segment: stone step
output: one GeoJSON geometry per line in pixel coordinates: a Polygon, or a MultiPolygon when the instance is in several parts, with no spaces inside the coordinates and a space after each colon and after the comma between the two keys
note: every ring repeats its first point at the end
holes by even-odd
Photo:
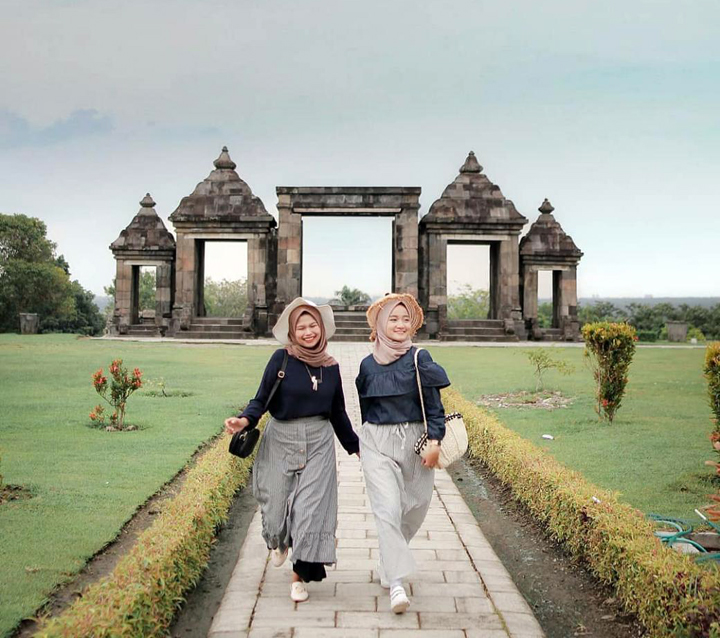
{"type": "Polygon", "coordinates": [[[488,336],[483,336],[459,334],[454,334],[450,335],[440,335],[439,339],[442,341],[457,341],[480,342],[519,342],[517,335],[488,336]]]}
{"type": "Polygon", "coordinates": [[[368,322],[364,319],[340,319],[336,317],[335,322],[336,326],[353,327],[368,327],[368,322]]]}
{"type": "Polygon", "coordinates": [[[256,338],[253,333],[240,331],[224,332],[205,332],[183,331],[175,335],[176,338],[183,339],[196,339],[200,340],[205,339],[252,339],[256,338]]]}
{"type": "Polygon", "coordinates": [[[455,335],[454,334],[460,335],[491,336],[504,336],[505,334],[504,327],[501,326],[497,327],[463,327],[449,326],[443,334],[455,335]]]}
{"type": "Polygon", "coordinates": [[[501,320],[493,319],[478,319],[476,320],[448,320],[447,325],[450,327],[470,327],[489,328],[498,326],[502,327],[505,323],[501,320]]]}
{"type": "Polygon", "coordinates": [[[240,330],[243,324],[234,324],[230,325],[217,323],[197,323],[193,322],[190,327],[189,331],[196,332],[236,332],[240,330]]]}
{"type": "Polygon", "coordinates": [[[205,324],[220,325],[218,324],[227,325],[233,325],[237,326],[243,324],[243,318],[239,317],[230,317],[226,318],[222,317],[194,317],[192,320],[192,324],[205,324]]]}
{"type": "Polygon", "coordinates": [[[331,342],[348,342],[365,343],[369,343],[369,333],[363,337],[363,336],[352,335],[336,334],[332,337],[331,342]]]}

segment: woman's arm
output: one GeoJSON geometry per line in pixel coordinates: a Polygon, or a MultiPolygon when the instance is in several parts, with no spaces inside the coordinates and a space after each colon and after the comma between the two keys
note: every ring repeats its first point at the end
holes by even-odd
{"type": "Polygon", "coordinates": [[[254,398],[250,400],[243,412],[238,415],[238,418],[247,418],[249,422],[247,429],[254,429],[265,411],[265,407],[269,395],[277,379],[277,375],[284,358],[284,349],[279,349],[271,357],[265,369],[260,385],[254,398]]]}
{"type": "Polygon", "coordinates": [[[441,441],[445,434],[445,411],[441,400],[440,389],[449,386],[450,382],[444,369],[432,360],[430,353],[423,349],[418,355],[420,374],[423,390],[423,396],[428,426],[428,439],[441,441]]]}
{"type": "Polygon", "coordinates": [[[346,411],[344,395],[341,378],[338,369],[338,377],[332,405],[330,420],[337,437],[344,449],[350,454],[354,454],[359,452],[359,440],[353,429],[349,418],[346,411]]]}

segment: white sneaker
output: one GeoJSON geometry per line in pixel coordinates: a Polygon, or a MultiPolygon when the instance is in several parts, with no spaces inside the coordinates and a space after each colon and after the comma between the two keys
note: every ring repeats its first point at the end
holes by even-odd
{"type": "Polygon", "coordinates": [[[410,604],[405,591],[401,585],[397,585],[390,590],[390,606],[393,613],[398,614],[404,613],[409,608],[410,604]]]}
{"type": "Polygon", "coordinates": [[[282,566],[287,558],[288,554],[288,549],[286,548],[283,553],[277,548],[271,550],[270,559],[271,557],[271,562],[274,567],[278,567],[282,566]]]}
{"type": "Polygon", "coordinates": [[[303,602],[307,600],[309,596],[306,588],[304,583],[299,581],[294,581],[291,585],[291,591],[290,596],[293,601],[298,602],[303,602]]]}

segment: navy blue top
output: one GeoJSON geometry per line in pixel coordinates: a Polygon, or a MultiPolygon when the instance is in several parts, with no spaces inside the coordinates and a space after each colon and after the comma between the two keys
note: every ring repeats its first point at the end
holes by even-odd
{"type": "MultiPolygon", "coordinates": [[[[289,420],[313,416],[322,416],[329,419],[337,437],[344,449],[350,454],[357,453],[359,449],[359,443],[346,412],[341,378],[338,365],[315,368],[306,364],[292,356],[288,356],[285,375],[267,409],[273,417],[279,420],[289,420]],[[317,391],[313,391],[310,374],[314,375],[318,380],[322,379],[317,391]]],[[[246,417],[250,422],[248,429],[255,428],[265,410],[265,404],[275,382],[284,358],[285,349],[278,349],[271,357],[266,367],[257,394],[238,417],[246,417]]]]}
{"type": "MultiPolygon", "coordinates": [[[[376,362],[372,354],[361,361],[360,372],[356,380],[363,422],[378,424],[394,424],[408,422],[423,421],[422,411],[415,372],[414,355],[417,348],[413,347],[393,363],[382,365],[376,362]]],[[[428,438],[440,440],[445,436],[444,411],[440,396],[440,389],[450,386],[450,382],[444,369],[433,361],[430,353],[423,349],[418,355],[419,367],[428,426],[428,438]]]]}

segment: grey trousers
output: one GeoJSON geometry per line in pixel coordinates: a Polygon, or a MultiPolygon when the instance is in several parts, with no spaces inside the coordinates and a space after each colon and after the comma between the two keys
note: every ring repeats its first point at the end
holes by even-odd
{"type": "Polygon", "coordinates": [[[361,459],[367,492],[377,527],[380,555],[380,577],[389,583],[407,577],[415,571],[415,563],[408,544],[422,525],[431,501],[434,482],[434,470],[422,466],[420,456],[414,453],[413,445],[425,429],[422,423],[412,423],[385,425],[364,423],[359,432],[361,459]]]}
{"type": "Polygon", "coordinates": [[[289,546],[293,548],[292,560],[329,564],[336,562],[335,534],[337,523],[337,490],[336,463],[333,428],[326,418],[316,416],[287,421],[271,418],[263,433],[253,469],[253,493],[261,508],[264,539],[268,547],[283,550],[289,546]]]}

